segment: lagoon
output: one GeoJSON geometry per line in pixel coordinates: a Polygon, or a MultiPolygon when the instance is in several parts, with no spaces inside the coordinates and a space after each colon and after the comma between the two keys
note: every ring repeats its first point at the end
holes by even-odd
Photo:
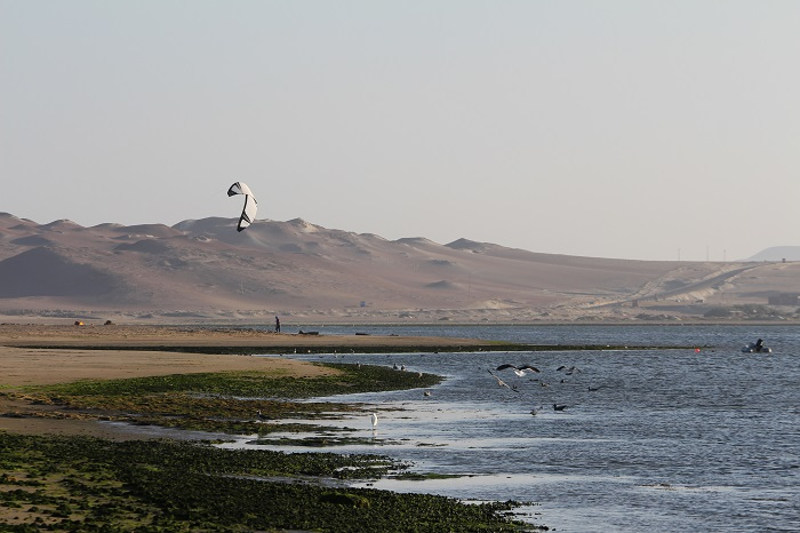
{"type": "MultiPolygon", "coordinates": [[[[521,519],[565,532],[718,531],[796,531],[800,523],[800,400],[800,328],[789,326],[387,326],[315,328],[325,335],[360,333],[469,337],[537,344],[598,344],[644,346],[636,350],[371,354],[303,354],[293,358],[406,367],[406,371],[438,373],[447,379],[426,396],[419,390],[336,396],[335,400],[373,404],[380,418],[374,433],[366,416],[344,418],[339,423],[370,442],[323,449],[337,453],[374,452],[413,463],[415,472],[458,475],[454,478],[419,480],[378,480],[368,485],[395,491],[436,493],[464,500],[531,501],[537,505],[517,509],[521,519]],[[519,378],[509,371],[495,372],[516,390],[500,387],[488,371],[503,363],[532,364],[542,372],[519,378]],[[744,354],[740,347],[760,337],[774,350],[772,354],[744,354]],[[556,369],[562,365],[578,367],[570,376],[556,369]],[[562,413],[552,410],[552,403],[569,405],[562,413]],[[647,349],[666,345],[683,347],[674,349],[647,349]]],[[[286,451],[308,451],[298,446],[267,446],[286,451]]],[[[247,438],[230,446],[249,447],[247,438]]]]}

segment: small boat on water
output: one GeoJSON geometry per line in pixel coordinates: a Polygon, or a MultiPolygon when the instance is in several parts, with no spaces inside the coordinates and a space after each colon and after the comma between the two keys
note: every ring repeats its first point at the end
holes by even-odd
{"type": "Polygon", "coordinates": [[[759,338],[757,341],[750,343],[746,345],[742,348],[742,352],[747,353],[770,353],[773,351],[768,347],[763,344],[763,340],[759,338]]]}

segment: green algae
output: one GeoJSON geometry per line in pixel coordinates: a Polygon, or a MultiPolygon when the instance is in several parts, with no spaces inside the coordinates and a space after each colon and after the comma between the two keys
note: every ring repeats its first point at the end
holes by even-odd
{"type": "Polygon", "coordinates": [[[288,454],[266,450],[223,450],[206,444],[166,441],[111,441],[87,437],[23,436],[0,432],[0,461],[5,474],[0,480],[0,529],[7,531],[161,531],[165,532],[210,531],[227,532],[297,530],[328,532],[445,532],[529,531],[534,529],[504,515],[519,502],[509,502],[469,505],[442,496],[413,494],[347,487],[342,480],[371,479],[405,467],[384,456],[323,454],[316,453],[288,454]]]}
{"type": "Polygon", "coordinates": [[[346,431],[348,430],[316,423],[282,423],[288,419],[321,421],[339,418],[341,414],[361,411],[363,406],[347,403],[302,401],[309,398],[348,393],[430,387],[440,382],[441,376],[399,371],[379,366],[331,364],[326,366],[337,370],[336,374],[302,378],[280,377],[262,372],[233,372],[186,374],[107,380],[87,380],[28,389],[25,396],[33,403],[50,407],[37,415],[58,418],[91,418],[179,429],[240,434],[265,434],[290,431],[346,431]]]}
{"type": "MultiPolygon", "coordinates": [[[[471,505],[437,495],[401,494],[369,488],[349,488],[348,481],[400,475],[410,467],[384,456],[317,453],[283,453],[270,450],[226,450],[205,443],[164,440],[115,441],[86,437],[27,436],[0,433],[0,531],[66,531],[157,532],[220,531],[224,532],[297,530],[327,532],[491,532],[546,530],[516,521],[506,513],[521,503],[500,502],[471,505]]],[[[288,421],[288,417],[321,421],[363,409],[363,405],[301,400],[334,394],[433,386],[441,377],[358,365],[332,365],[340,372],[334,376],[292,379],[253,372],[179,375],[104,381],[86,381],[26,389],[25,398],[43,407],[38,416],[93,418],[237,434],[314,431],[344,432],[348,430],[288,421]]],[[[352,442],[351,438],[331,435],[313,443],[322,446],[352,442]]]]}

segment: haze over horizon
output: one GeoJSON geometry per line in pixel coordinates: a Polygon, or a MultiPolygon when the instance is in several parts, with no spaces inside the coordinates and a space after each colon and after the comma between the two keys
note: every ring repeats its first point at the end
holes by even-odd
{"type": "Polygon", "coordinates": [[[259,200],[259,218],[277,220],[300,218],[326,227],[397,238],[422,236],[443,244],[462,237],[536,252],[631,259],[704,261],[743,259],[771,246],[800,245],[793,214],[800,187],[798,158],[800,74],[792,67],[800,53],[800,4],[793,2],[702,1],[520,2],[441,1],[425,2],[159,2],[113,3],[78,0],[67,4],[0,0],[0,171],[4,185],[0,210],[41,223],[67,218],[83,225],[161,223],[239,214],[240,202],[224,195],[232,181],[248,182],[259,200]]]}

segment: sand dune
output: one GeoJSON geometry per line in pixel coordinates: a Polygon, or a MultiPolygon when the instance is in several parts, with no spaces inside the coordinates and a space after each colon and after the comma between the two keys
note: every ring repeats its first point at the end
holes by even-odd
{"type": "MultiPolygon", "coordinates": [[[[701,317],[712,309],[749,305],[765,306],[770,295],[799,291],[800,262],[654,262],[544,254],[463,239],[442,245],[423,238],[406,238],[392,241],[373,234],[360,234],[321,227],[298,218],[287,222],[258,221],[244,232],[236,232],[234,219],[212,218],[184,221],[172,227],[161,224],[126,226],[110,223],[86,228],[67,220],[41,224],[8,214],[0,214],[0,315],[70,317],[81,313],[99,317],[152,320],[181,318],[218,321],[266,320],[277,313],[299,322],[349,322],[426,320],[493,321],[678,318],[701,317]]],[[[792,317],[795,310],[789,306],[768,313],[792,317]]]]}

